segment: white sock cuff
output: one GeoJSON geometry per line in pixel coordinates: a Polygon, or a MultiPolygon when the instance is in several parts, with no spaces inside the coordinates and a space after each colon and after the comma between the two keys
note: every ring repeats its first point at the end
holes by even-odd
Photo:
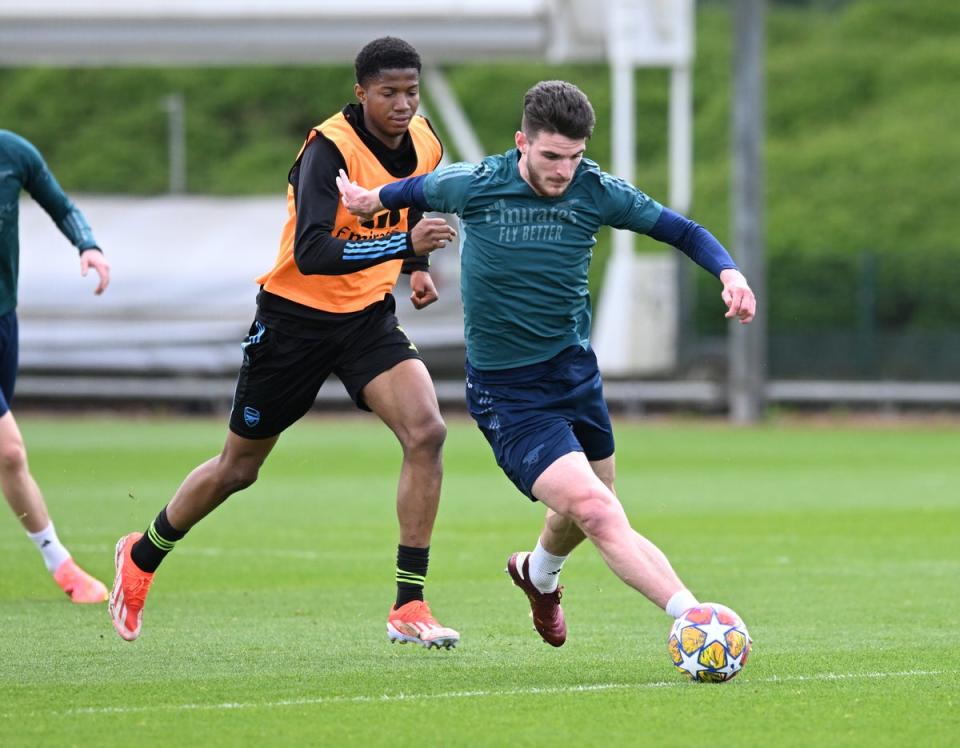
{"type": "Polygon", "coordinates": [[[47,527],[36,533],[27,532],[28,536],[36,546],[42,555],[47,568],[52,574],[66,559],[70,558],[70,554],[60,541],[51,519],[47,527]]]}
{"type": "Polygon", "coordinates": [[[546,551],[539,540],[538,541],[533,553],[537,558],[546,564],[552,566],[561,567],[569,555],[557,556],[546,551]]]}
{"type": "Polygon", "coordinates": [[[696,606],[700,603],[695,596],[687,589],[681,589],[672,596],[667,603],[665,609],[666,613],[672,618],[677,619],[688,609],[696,606]]]}
{"type": "Polygon", "coordinates": [[[539,541],[529,558],[529,579],[540,592],[549,593],[557,589],[559,583],[558,576],[567,556],[557,556],[546,551],[539,541]]]}
{"type": "Polygon", "coordinates": [[[27,531],[28,536],[33,542],[42,541],[48,538],[53,539],[57,538],[56,532],[52,520],[50,520],[46,528],[34,533],[27,531]]]}

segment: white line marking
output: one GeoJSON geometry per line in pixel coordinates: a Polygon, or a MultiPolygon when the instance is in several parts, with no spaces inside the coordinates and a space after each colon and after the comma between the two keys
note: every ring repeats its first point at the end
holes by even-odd
{"type": "MultiPolygon", "coordinates": [[[[159,711],[208,711],[360,703],[386,703],[406,701],[548,695],[634,689],[651,689],[685,687],[710,689],[718,686],[714,684],[693,684],[679,678],[675,680],[646,683],[615,683],[499,690],[458,691],[441,693],[405,693],[374,695],[328,696],[260,702],[226,702],[211,704],[170,704],[124,707],[81,707],[62,711],[34,712],[29,716],[36,717],[145,713],[159,711]]],[[[826,681],[956,675],[958,671],[913,671],[856,673],[826,673],[814,675],[778,676],[743,681],[751,684],[766,683],[786,683],[826,681]]],[[[3,714],[4,719],[12,719],[15,714],[3,714]]],[[[26,716],[19,712],[18,719],[26,716]]]]}
{"type": "MultiPolygon", "coordinates": [[[[178,545],[175,550],[176,556],[231,557],[237,556],[244,557],[290,559],[308,561],[320,561],[332,559],[365,560],[377,555],[370,552],[343,552],[335,551],[323,552],[311,550],[271,548],[245,548],[195,547],[178,545]]],[[[70,543],[70,550],[75,553],[92,554],[106,553],[113,545],[70,543]]],[[[0,543],[0,551],[20,552],[23,548],[23,544],[19,542],[0,543]]]]}

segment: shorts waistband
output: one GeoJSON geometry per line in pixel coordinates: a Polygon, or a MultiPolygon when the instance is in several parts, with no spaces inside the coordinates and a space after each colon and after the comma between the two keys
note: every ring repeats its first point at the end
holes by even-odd
{"type": "Polygon", "coordinates": [[[548,360],[514,368],[495,370],[478,370],[473,368],[468,360],[465,366],[467,376],[477,382],[493,384],[502,384],[532,381],[542,378],[560,366],[575,358],[586,354],[593,355],[590,348],[586,349],[579,345],[574,345],[566,348],[548,360]]]}

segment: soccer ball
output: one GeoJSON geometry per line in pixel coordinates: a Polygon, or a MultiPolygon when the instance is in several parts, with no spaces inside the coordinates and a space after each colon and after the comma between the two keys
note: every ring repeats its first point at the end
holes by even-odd
{"type": "Polygon", "coordinates": [[[684,612],[673,624],[668,638],[667,647],[673,663],[677,670],[696,682],[725,682],[735,677],[745,665],[752,643],[746,627],[738,615],[731,609],[717,603],[703,603],[684,612]]]}

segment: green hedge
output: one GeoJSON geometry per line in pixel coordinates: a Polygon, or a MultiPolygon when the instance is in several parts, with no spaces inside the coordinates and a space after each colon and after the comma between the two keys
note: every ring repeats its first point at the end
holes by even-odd
{"type": "MultiPolygon", "coordinates": [[[[864,250],[858,254],[826,248],[808,252],[774,253],[769,257],[768,288],[761,305],[771,331],[788,334],[821,332],[828,329],[931,333],[960,332],[960,253],[956,249],[927,252],[898,253],[864,250]]],[[[720,334],[726,324],[719,313],[718,286],[713,279],[700,272],[697,281],[696,329],[705,334],[720,334]]]]}

